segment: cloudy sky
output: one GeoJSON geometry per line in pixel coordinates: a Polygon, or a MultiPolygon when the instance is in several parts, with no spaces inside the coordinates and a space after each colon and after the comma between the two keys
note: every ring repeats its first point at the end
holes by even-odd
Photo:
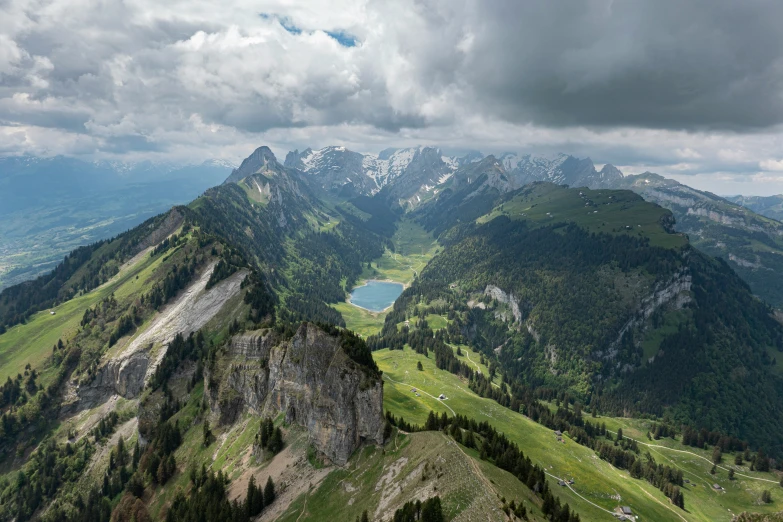
{"type": "Polygon", "coordinates": [[[157,159],[199,161],[213,156],[238,161],[258,145],[268,144],[279,154],[291,149],[341,144],[362,152],[376,152],[389,146],[434,145],[456,150],[477,149],[489,154],[508,150],[547,154],[560,151],[591,158],[598,164],[613,163],[629,174],[651,170],[721,194],[767,194],[783,192],[783,30],[783,1],[725,0],[582,0],[574,2],[434,0],[227,1],[177,0],[0,0],[0,154],[72,155],[84,158],[157,159]]]}

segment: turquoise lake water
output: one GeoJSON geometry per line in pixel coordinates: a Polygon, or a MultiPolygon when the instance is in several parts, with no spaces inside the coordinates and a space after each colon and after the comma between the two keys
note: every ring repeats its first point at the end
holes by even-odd
{"type": "Polygon", "coordinates": [[[403,284],[396,283],[370,280],[365,285],[355,288],[351,293],[350,302],[355,305],[369,310],[375,312],[380,312],[391,306],[403,290],[403,284]]]}

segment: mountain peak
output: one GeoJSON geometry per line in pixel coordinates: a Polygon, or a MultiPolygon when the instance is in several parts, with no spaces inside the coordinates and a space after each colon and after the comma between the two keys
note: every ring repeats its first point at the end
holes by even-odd
{"type": "Polygon", "coordinates": [[[245,161],[252,160],[256,160],[260,162],[264,165],[270,162],[278,162],[274,154],[268,146],[261,146],[256,149],[245,161]]]}
{"type": "Polygon", "coordinates": [[[231,175],[226,179],[225,183],[236,182],[246,177],[256,173],[265,168],[272,167],[280,167],[274,154],[268,146],[260,146],[252,154],[242,161],[241,165],[231,173],[231,175]]]}

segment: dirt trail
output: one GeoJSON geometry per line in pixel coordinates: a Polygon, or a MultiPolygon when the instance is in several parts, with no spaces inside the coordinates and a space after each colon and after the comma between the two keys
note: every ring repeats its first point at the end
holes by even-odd
{"type": "MultiPolygon", "coordinates": [[[[482,373],[481,367],[471,359],[470,354],[466,349],[464,353],[468,360],[476,367],[477,373],[481,375],[482,373]]],[[[495,383],[490,381],[491,385],[497,388],[501,387],[495,383]]]]}
{"type": "MultiPolygon", "coordinates": [[[[443,400],[438,399],[436,396],[432,395],[427,392],[422,390],[422,389],[417,387],[417,390],[423,394],[428,396],[437,401],[441,403],[449,409],[452,413],[452,414],[456,416],[456,412],[443,400]]],[[[383,377],[393,383],[411,387],[412,388],[416,387],[410,384],[394,380],[387,375],[383,373],[383,377]]]]}
{"type": "MultiPolygon", "coordinates": [[[[624,437],[633,440],[639,444],[653,448],[661,449],[679,453],[685,453],[703,460],[712,465],[713,463],[710,459],[687,450],[680,450],[661,445],[651,444],[640,441],[624,435],[624,437]]],[[[778,481],[758,477],[754,477],[739,473],[735,471],[735,476],[739,476],[753,480],[761,481],[776,484],[778,484],[778,481]]],[[[728,472],[729,468],[717,465],[716,466],[717,468],[728,472]]],[[[609,433],[616,433],[609,430],[606,431],[609,433]]]]}
{"type": "Polygon", "coordinates": [[[657,499],[651,494],[643,488],[638,488],[645,493],[650,498],[676,515],[682,520],[686,522],[687,522],[687,518],[686,520],[682,515],[672,508],[664,503],[657,499]]]}
{"type": "Polygon", "coordinates": [[[476,368],[478,374],[481,375],[482,373],[480,366],[471,359],[470,354],[466,349],[465,354],[467,358],[476,368]]]}
{"type": "Polygon", "coordinates": [[[455,447],[459,450],[466,459],[471,466],[474,472],[487,488],[488,490],[493,492],[498,497],[498,493],[492,484],[485,476],[476,463],[474,459],[469,456],[461,447],[459,444],[457,444],[451,439],[442,432],[440,433],[449,444],[454,443],[455,447]]]}
{"type": "Polygon", "coordinates": [[[573,488],[567,481],[562,478],[558,477],[555,475],[545,471],[545,474],[559,481],[565,482],[566,486],[570,490],[578,497],[588,503],[597,508],[614,516],[615,514],[614,512],[606,509],[598,505],[584,497],[577,492],[573,488]]]}

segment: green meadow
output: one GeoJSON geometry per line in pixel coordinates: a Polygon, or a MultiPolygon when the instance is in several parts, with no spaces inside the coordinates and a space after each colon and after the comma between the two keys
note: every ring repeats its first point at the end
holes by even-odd
{"type": "Polygon", "coordinates": [[[119,299],[135,294],[141,289],[146,289],[147,280],[161,261],[161,255],[154,259],[146,254],[132,264],[122,268],[111,280],[90,292],[76,297],[54,308],[36,313],[24,324],[17,325],[9,329],[4,335],[0,336],[0,382],[23,371],[24,367],[29,364],[34,368],[39,368],[52,351],[59,338],[64,340],[76,333],[86,308],[93,306],[113,293],[119,299]]]}
{"type": "MultiPolygon", "coordinates": [[[[598,458],[593,451],[566,438],[559,443],[551,430],[488,399],[479,397],[469,389],[466,381],[450,373],[436,368],[433,359],[407,349],[400,351],[381,350],[373,354],[384,375],[384,407],[395,415],[417,424],[423,424],[430,410],[451,415],[458,413],[489,423],[517,443],[530,459],[544,468],[552,480],[551,485],[562,499],[578,510],[583,520],[607,520],[618,505],[629,506],[641,520],[671,520],[730,521],[733,515],[745,511],[775,512],[783,509],[783,489],[778,484],[780,478],[771,473],[743,472],[747,477],[737,476],[735,481],[728,481],[727,471],[719,470],[715,478],[709,473],[712,463],[693,455],[655,447],[642,447],[642,453],[648,448],[656,461],[683,469],[692,482],[684,487],[686,511],[673,507],[663,493],[645,481],[632,479],[627,471],[618,469],[598,458]],[[773,504],[761,504],[759,500],[762,489],[771,489],[773,504]],[[558,486],[556,478],[574,479],[573,490],[558,486]],[[717,482],[725,488],[725,492],[714,491],[710,486],[717,482]],[[417,361],[422,363],[423,371],[417,370],[417,361]],[[443,393],[447,400],[435,399],[443,393]]],[[[629,436],[638,437],[640,442],[647,442],[642,420],[601,418],[612,431],[621,425],[629,436]]],[[[672,449],[691,450],[674,441],[670,441],[672,449]]],[[[733,463],[733,456],[727,456],[724,461],[733,463]]]]}

